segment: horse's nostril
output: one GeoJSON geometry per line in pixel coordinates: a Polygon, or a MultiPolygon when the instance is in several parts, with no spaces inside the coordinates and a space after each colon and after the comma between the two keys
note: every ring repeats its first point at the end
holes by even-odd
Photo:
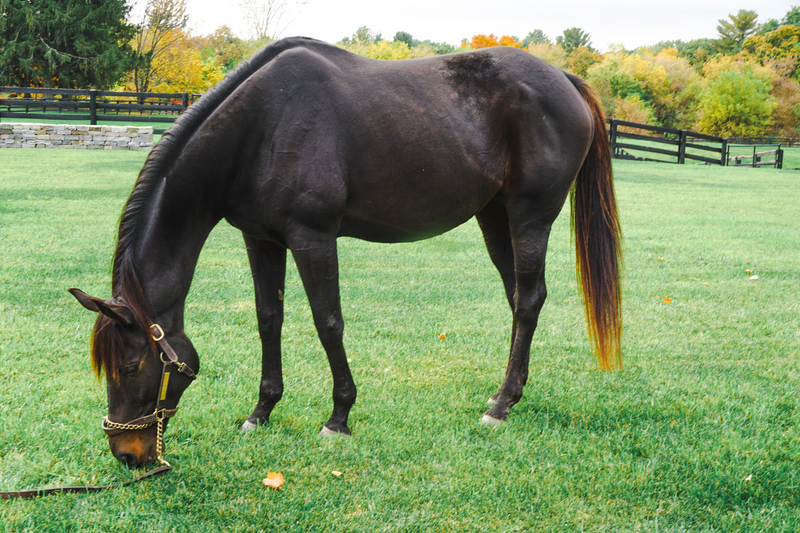
{"type": "Polygon", "coordinates": [[[119,461],[129,467],[134,467],[138,465],[138,459],[135,454],[129,453],[120,453],[117,457],[119,461]]]}

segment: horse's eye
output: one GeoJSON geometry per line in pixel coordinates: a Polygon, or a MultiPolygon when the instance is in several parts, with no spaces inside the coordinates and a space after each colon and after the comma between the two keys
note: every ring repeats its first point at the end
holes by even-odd
{"type": "Polygon", "coordinates": [[[122,368],[122,372],[124,376],[128,377],[132,377],[139,373],[139,365],[137,364],[130,364],[122,368]]]}

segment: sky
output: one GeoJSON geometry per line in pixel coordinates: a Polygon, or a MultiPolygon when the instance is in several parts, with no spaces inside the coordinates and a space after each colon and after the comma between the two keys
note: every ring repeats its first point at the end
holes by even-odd
{"type": "MultiPolygon", "coordinates": [[[[512,35],[521,39],[535,29],[541,29],[552,41],[566,29],[577,26],[591,36],[592,46],[602,52],[608,51],[612,46],[620,45],[629,50],[667,40],[690,40],[700,38],[716,38],[718,21],[742,9],[755,10],[761,23],[773,18],[779,20],[799,1],[753,0],[738,4],[725,0],[672,0],[656,2],[636,0],[448,0],[307,0],[281,37],[300,35],[335,42],[353,34],[363,25],[390,41],[398,30],[410,33],[415,39],[456,44],[476,34],[512,35]]],[[[229,25],[237,36],[250,37],[237,0],[187,0],[190,28],[194,34],[209,34],[223,24],[229,25]]]]}

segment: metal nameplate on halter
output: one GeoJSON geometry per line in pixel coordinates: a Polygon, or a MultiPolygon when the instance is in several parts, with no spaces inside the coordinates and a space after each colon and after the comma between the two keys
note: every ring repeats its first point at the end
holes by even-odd
{"type": "Polygon", "coordinates": [[[166,398],[168,385],[170,374],[168,371],[164,373],[159,401],[164,401],[166,398]]]}

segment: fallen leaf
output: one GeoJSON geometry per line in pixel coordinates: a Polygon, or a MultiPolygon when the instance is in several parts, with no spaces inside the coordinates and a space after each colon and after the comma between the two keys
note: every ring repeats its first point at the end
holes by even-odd
{"type": "Polygon", "coordinates": [[[751,274],[751,270],[750,269],[746,269],[745,272],[749,274],[750,272],[751,274]]]}
{"type": "Polygon", "coordinates": [[[441,333],[439,336],[439,340],[444,340],[446,339],[446,335],[445,333],[441,333]]]}
{"type": "Polygon", "coordinates": [[[743,480],[747,481],[751,481],[752,479],[752,475],[753,474],[749,475],[743,480]]]}
{"type": "Polygon", "coordinates": [[[754,275],[750,277],[749,280],[758,280],[759,278],[759,276],[758,275],[754,275]]]}
{"type": "Polygon", "coordinates": [[[339,471],[335,471],[335,470],[331,472],[333,476],[337,477],[337,478],[343,475],[343,473],[339,471]]]}
{"type": "Polygon", "coordinates": [[[268,472],[267,477],[263,481],[264,485],[272,488],[276,490],[281,490],[282,486],[286,479],[280,473],[272,472],[268,472]]]}
{"type": "Polygon", "coordinates": [[[664,304],[668,304],[672,302],[672,298],[665,297],[662,302],[664,304]]]}
{"type": "Polygon", "coordinates": [[[663,261],[667,260],[663,257],[659,257],[658,260],[663,261]]]}

